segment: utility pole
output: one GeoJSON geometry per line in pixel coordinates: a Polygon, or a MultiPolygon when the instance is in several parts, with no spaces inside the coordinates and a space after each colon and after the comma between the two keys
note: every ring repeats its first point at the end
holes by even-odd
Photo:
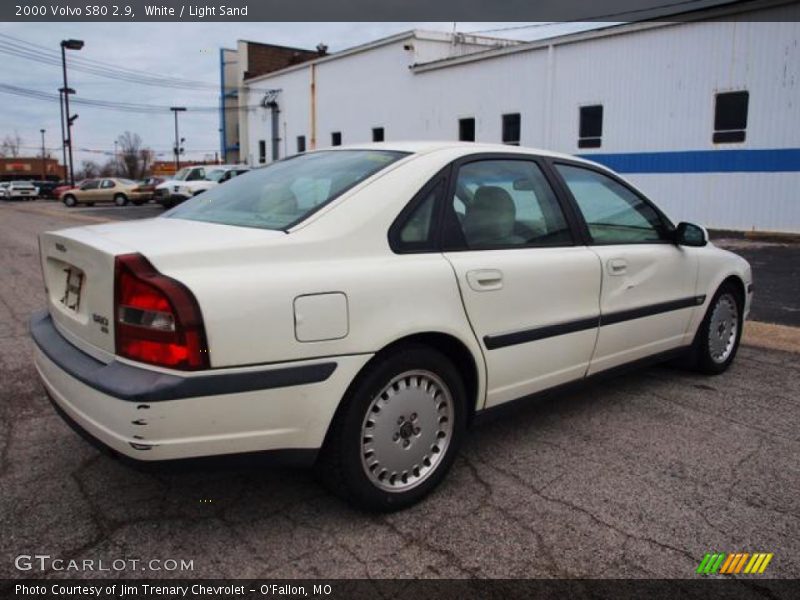
{"type": "Polygon", "coordinates": [[[42,141],[42,181],[46,181],[46,174],[45,151],[45,129],[40,129],[42,141]]]}
{"type": "Polygon", "coordinates": [[[118,141],[114,139],[114,151],[113,156],[114,172],[114,176],[119,175],[119,168],[118,151],[117,149],[118,145],[118,141]]]}
{"type": "Polygon", "coordinates": [[[179,138],[178,121],[178,112],[182,112],[186,111],[186,107],[171,107],[170,109],[174,114],[175,146],[174,144],[175,164],[175,168],[176,174],[180,167],[180,153],[181,151],[180,142],[184,140],[179,138]]]}
{"type": "Polygon", "coordinates": [[[64,108],[63,104],[64,88],[59,88],[60,112],[61,138],[62,153],[63,157],[63,180],[68,181],[67,172],[67,166],[65,134],[64,119],[64,108]]]}
{"type": "Polygon", "coordinates": [[[83,40],[68,39],[70,40],[62,40],[60,44],[61,48],[64,91],[64,106],[66,114],[67,134],[66,141],[69,157],[69,177],[70,185],[74,186],[74,177],[73,154],[71,130],[72,124],[79,115],[70,115],[68,98],[70,94],[75,92],[68,87],[67,77],[66,58],[66,49],[75,50],[81,50],[84,45],[83,40]]]}

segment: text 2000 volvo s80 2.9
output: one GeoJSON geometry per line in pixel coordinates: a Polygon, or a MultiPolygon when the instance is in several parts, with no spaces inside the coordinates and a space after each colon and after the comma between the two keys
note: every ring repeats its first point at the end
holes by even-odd
{"type": "Polygon", "coordinates": [[[423,142],[372,145],[317,151],[289,158],[240,176],[155,219],[72,228],[40,235],[40,248],[49,309],[31,317],[36,367],[55,406],[68,421],[118,453],[145,461],[272,451],[284,460],[312,464],[334,490],[362,507],[385,511],[408,506],[429,493],[445,476],[469,424],[488,409],[631,363],[683,354],[696,369],[711,374],[723,372],[734,359],[753,290],[748,262],[709,243],[704,228],[683,222],[676,226],[640,192],[605,167],[568,156],[508,146],[423,142]]]}

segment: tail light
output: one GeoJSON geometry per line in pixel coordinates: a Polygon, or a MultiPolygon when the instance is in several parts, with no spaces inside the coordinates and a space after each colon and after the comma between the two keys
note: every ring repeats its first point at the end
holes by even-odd
{"type": "Polygon", "coordinates": [[[209,367],[208,353],[202,316],[195,297],[183,284],[158,272],[146,258],[138,253],[118,256],[115,263],[115,328],[116,354],[130,359],[160,366],[184,370],[197,370],[209,367]]]}

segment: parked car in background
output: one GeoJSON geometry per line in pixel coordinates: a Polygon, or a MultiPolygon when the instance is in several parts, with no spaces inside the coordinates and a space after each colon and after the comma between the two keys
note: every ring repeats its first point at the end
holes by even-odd
{"type": "Polygon", "coordinates": [[[65,191],[61,195],[60,199],[66,206],[71,207],[81,204],[93,205],[97,202],[113,202],[118,206],[123,206],[130,202],[136,205],[141,205],[152,198],[152,192],[143,191],[137,182],[122,178],[99,178],[85,180],[79,187],[65,191]]]}
{"type": "Polygon", "coordinates": [[[0,182],[0,199],[7,199],[9,198],[8,193],[8,187],[10,186],[10,182],[0,182]]]}
{"type": "Polygon", "coordinates": [[[218,169],[246,169],[246,167],[239,165],[198,165],[191,167],[185,167],[176,173],[174,177],[165,181],[156,187],[155,196],[155,201],[165,208],[171,208],[189,198],[192,194],[186,195],[181,190],[181,186],[194,182],[207,181],[206,177],[209,172],[218,169]]]}
{"type": "Polygon", "coordinates": [[[140,189],[144,192],[148,192],[153,195],[155,194],[156,187],[165,181],[165,179],[161,177],[152,176],[145,179],[139,181],[139,185],[140,189]]]}
{"type": "Polygon", "coordinates": [[[53,195],[56,200],[60,199],[63,193],[69,190],[78,188],[85,183],[86,179],[76,182],[74,186],[66,182],[63,182],[56,186],[53,191],[53,195]]]}
{"type": "Polygon", "coordinates": [[[59,197],[55,195],[55,189],[60,185],[56,182],[50,181],[45,181],[33,181],[34,185],[38,188],[38,197],[48,199],[56,199],[59,197]]]}
{"type": "Polygon", "coordinates": [[[442,480],[452,463],[469,424],[484,412],[509,402],[634,364],[681,356],[697,371],[711,375],[724,372],[733,362],[754,291],[748,261],[709,242],[705,228],[687,222],[676,224],[629,182],[601,165],[566,155],[518,147],[469,143],[406,142],[314,151],[258,169],[206,192],[153,220],[77,227],[39,235],[48,309],[31,317],[36,369],[61,416],[123,456],[146,461],[275,450],[284,458],[313,463],[333,491],[370,510],[396,510],[420,500],[442,480]]]}
{"type": "Polygon", "coordinates": [[[3,192],[0,197],[7,200],[34,200],[38,195],[38,191],[35,185],[30,181],[13,181],[9,182],[3,182],[3,192]]]}
{"type": "Polygon", "coordinates": [[[179,185],[183,182],[198,181],[205,179],[207,169],[213,168],[216,165],[200,166],[185,167],[181,169],[175,174],[173,178],[167,180],[156,186],[153,199],[165,208],[170,208],[176,204],[178,200],[177,196],[173,201],[172,195],[177,193],[179,185]]]}
{"type": "Polygon", "coordinates": [[[174,190],[172,194],[173,205],[175,205],[229,180],[236,176],[249,171],[249,167],[241,165],[220,165],[213,168],[207,168],[205,178],[200,180],[185,181],[173,186],[174,190]]]}

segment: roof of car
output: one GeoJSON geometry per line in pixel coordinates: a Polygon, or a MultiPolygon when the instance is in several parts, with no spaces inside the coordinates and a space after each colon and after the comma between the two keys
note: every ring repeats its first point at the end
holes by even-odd
{"type": "Polygon", "coordinates": [[[384,142],[348,145],[331,148],[327,148],[323,150],[344,150],[365,149],[395,151],[422,154],[443,150],[460,150],[464,155],[478,153],[501,153],[528,154],[588,162],[584,159],[570,155],[537,148],[502,144],[492,144],[472,142],[440,141],[400,141],[396,142],[384,142]]]}

